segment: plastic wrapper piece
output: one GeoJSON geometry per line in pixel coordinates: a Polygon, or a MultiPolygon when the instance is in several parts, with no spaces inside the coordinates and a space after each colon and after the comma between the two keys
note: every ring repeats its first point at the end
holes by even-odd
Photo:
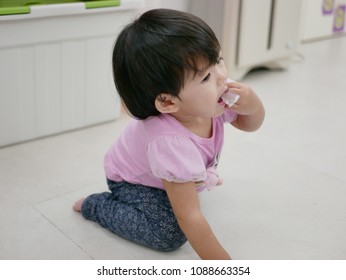
{"type": "MultiPolygon", "coordinates": [[[[234,105],[239,99],[240,97],[239,95],[232,92],[230,91],[232,90],[229,90],[221,96],[221,99],[230,107],[234,105]]],[[[227,83],[234,82],[233,80],[229,79],[228,78],[225,82],[227,83]]]]}

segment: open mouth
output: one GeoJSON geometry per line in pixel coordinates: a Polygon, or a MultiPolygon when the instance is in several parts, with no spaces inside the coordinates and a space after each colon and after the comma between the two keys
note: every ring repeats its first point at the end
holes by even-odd
{"type": "Polygon", "coordinates": [[[220,97],[218,100],[218,104],[223,105],[225,104],[224,100],[220,97]]]}
{"type": "Polygon", "coordinates": [[[229,91],[228,87],[224,92],[219,98],[218,100],[218,104],[223,105],[227,104],[226,103],[224,98],[225,94],[229,91]]]}

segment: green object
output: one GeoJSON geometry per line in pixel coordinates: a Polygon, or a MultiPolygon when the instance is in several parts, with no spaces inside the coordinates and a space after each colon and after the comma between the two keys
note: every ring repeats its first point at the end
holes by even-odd
{"type": "Polygon", "coordinates": [[[30,7],[26,6],[20,7],[21,6],[7,7],[1,7],[0,5],[0,17],[1,15],[18,14],[25,14],[30,13],[30,7]]]}
{"type": "Polygon", "coordinates": [[[103,0],[101,1],[85,1],[85,5],[87,9],[98,8],[106,7],[119,6],[120,4],[120,0],[103,0]]]}
{"type": "Polygon", "coordinates": [[[27,14],[31,12],[30,6],[37,5],[43,5],[56,4],[65,3],[63,4],[69,3],[84,2],[86,8],[89,9],[95,8],[112,7],[120,5],[121,0],[0,0],[0,15],[27,14]]]}

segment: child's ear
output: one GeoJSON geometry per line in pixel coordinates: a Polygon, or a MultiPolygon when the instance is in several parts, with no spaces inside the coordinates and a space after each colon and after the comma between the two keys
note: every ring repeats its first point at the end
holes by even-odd
{"type": "Polygon", "coordinates": [[[179,102],[177,102],[178,98],[170,94],[166,93],[162,93],[158,95],[155,100],[155,106],[159,112],[164,113],[174,113],[178,111],[179,107],[179,102]]]}

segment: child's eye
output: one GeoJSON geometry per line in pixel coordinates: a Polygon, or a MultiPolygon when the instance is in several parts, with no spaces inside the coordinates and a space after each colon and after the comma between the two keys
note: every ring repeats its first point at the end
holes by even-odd
{"type": "Polygon", "coordinates": [[[208,81],[210,77],[210,73],[208,73],[204,79],[201,81],[204,82],[208,81]]]}
{"type": "Polygon", "coordinates": [[[223,61],[223,57],[219,57],[217,61],[217,64],[219,64],[223,61]]]}

